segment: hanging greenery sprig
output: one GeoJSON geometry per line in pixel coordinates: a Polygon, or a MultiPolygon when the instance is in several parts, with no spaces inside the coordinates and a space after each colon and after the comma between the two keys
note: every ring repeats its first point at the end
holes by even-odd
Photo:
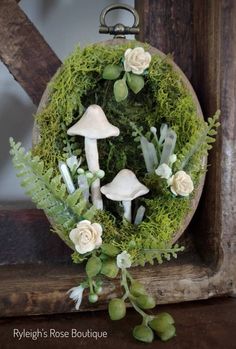
{"type": "Polygon", "coordinates": [[[134,94],[138,94],[143,88],[145,84],[144,76],[147,74],[147,70],[151,61],[151,56],[149,52],[145,52],[143,47],[136,47],[133,49],[130,48],[125,51],[124,57],[121,61],[119,65],[107,65],[104,69],[102,76],[104,80],[116,80],[113,87],[114,95],[116,101],[119,102],[124,101],[128,96],[129,92],[128,87],[134,94]],[[123,73],[123,78],[119,79],[122,73],[123,73]]]}

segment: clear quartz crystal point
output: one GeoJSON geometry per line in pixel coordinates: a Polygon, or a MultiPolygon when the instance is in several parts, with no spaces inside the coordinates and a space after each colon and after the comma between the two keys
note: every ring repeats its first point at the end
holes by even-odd
{"type": "Polygon", "coordinates": [[[160,145],[164,142],[168,129],[168,125],[163,123],[162,125],[161,123],[160,132],[159,145],[160,145]]]}
{"type": "Polygon", "coordinates": [[[148,173],[150,173],[154,171],[158,163],[156,151],[154,145],[147,140],[146,137],[142,136],[140,140],[141,144],[141,147],[144,158],[146,168],[148,173]]]}
{"type": "Polygon", "coordinates": [[[79,175],[78,176],[78,180],[77,178],[79,188],[83,194],[84,200],[87,202],[89,199],[89,188],[88,179],[86,175],[85,174],[81,174],[79,175]]]}
{"type": "Polygon", "coordinates": [[[66,163],[60,161],[58,167],[64,182],[67,188],[68,193],[71,194],[75,191],[75,187],[72,180],[68,167],[66,163]]]}
{"type": "Polygon", "coordinates": [[[160,165],[164,163],[166,163],[168,166],[170,156],[173,154],[175,148],[177,136],[175,132],[171,129],[169,129],[166,135],[161,156],[160,165]]]}
{"type": "Polygon", "coordinates": [[[144,206],[141,205],[138,209],[136,214],[134,224],[136,225],[140,224],[143,220],[144,214],[145,214],[145,210],[146,210],[144,206]]]}

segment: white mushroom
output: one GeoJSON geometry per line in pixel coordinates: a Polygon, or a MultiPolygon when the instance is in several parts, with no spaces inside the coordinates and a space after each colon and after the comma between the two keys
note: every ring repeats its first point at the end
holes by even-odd
{"type": "MultiPolygon", "coordinates": [[[[118,128],[109,123],[104,112],[100,106],[96,105],[90,105],[87,109],[83,115],[77,123],[67,130],[67,134],[72,136],[76,135],[85,136],[85,153],[88,166],[89,170],[93,173],[97,172],[100,168],[99,167],[99,158],[97,146],[97,139],[102,139],[114,136],[118,136],[120,132],[118,128]]],[[[100,190],[100,179],[98,178],[91,184],[91,190],[92,202],[94,206],[98,209],[103,209],[103,204],[101,195],[100,190]]]]}
{"type": "Polygon", "coordinates": [[[101,192],[109,199],[116,201],[122,201],[124,209],[124,216],[127,220],[127,221],[131,222],[131,201],[140,196],[147,194],[149,191],[149,189],[141,183],[139,182],[137,178],[133,172],[127,169],[122,169],[116,176],[113,181],[108,184],[101,187],[101,192]]]}

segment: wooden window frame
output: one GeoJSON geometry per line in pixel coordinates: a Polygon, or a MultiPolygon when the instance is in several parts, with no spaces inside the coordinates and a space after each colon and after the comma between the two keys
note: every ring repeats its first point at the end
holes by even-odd
{"type": "MultiPolygon", "coordinates": [[[[205,115],[210,116],[218,109],[222,109],[221,126],[217,141],[209,158],[210,165],[200,204],[184,238],[187,249],[178,259],[162,265],[147,266],[143,268],[133,268],[132,273],[148,287],[159,303],[167,303],[187,301],[225,295],[234,295],[236,286],[236,215],[235,211],[236,203],[236,143],[236,105],[235,101],[236,81],[236,26],[235,22],[236,2],[232,0],[135,0],[136,7],[140,15],[141,25],[140,41],[146,41],[166,53],[172,52],[175,60],[190,79],[197,93],[205,115]]],[[[0,207],[0,234],[1,242],[0,265],[0,316],[8,316],[70,312],[74,311],[73,303],[66,298],[66,291],[81,281],[84,277],[82,267],[70,264],[70,253],[66,246],[50,231],[50,225],[41,210],[0,207]]],[[[6,65],[12,74],[37,105],[47,84],[55,73],[61,62],[14,0],[0,0],[0,58],[6,65]]],[[[104,293],[97,305],[93,305],[83,302],[81,310],[103,309],[109,299],[109,294],[120,294],[120,287],[118,281],[112,282],[105,281],[104,293]]]]}

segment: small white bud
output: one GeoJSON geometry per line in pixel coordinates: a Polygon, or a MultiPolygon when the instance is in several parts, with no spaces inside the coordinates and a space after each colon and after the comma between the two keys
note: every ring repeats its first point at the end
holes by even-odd
{"type": "Polygon", "coordinates": [[[100,171],[99,169],[96,173],[96,176],[101,179],[105,176],[105,172],[104,171],[100,169],[100,171]]]}
{"type": "Polygon", "coordinates": [[[92,173],[90,172],[86,172],[86,176],[88,179],[92,179],[94,177],[92,173]]]}
{"type": "Polygon", "coordinates": [[[172,170],[171,169],[167,164],[164,163],[159,166],[158,167],[155,171],[155,173],[159,176],[164,179],[169,179],[172,174],[172,170]]]}
{"type": "Polygon", "coordinates": [[[80,167],[77,171],[78,174],[84,174],[84,170],[81,168],[80,167]]]}
{"type": "Polygon", "coordinates": [[[176,162],[177,158],[176,154],[172,154],[169,158],[169,165],[172,166],[172,164],[176,162]]]}

